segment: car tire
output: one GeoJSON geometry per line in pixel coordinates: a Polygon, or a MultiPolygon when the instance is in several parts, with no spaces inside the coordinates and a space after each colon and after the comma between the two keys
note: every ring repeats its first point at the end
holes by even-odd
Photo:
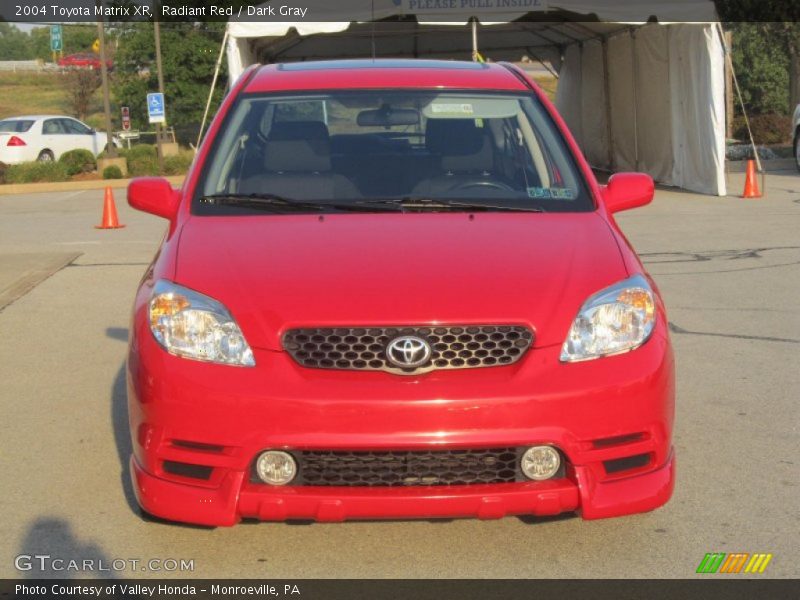
{"type": "Polygon", "coordinates": [[[37,162],[54,162],[54,155],[52,151],[48,150],[42,150],[39,154],[37,158],[37,162]]]}

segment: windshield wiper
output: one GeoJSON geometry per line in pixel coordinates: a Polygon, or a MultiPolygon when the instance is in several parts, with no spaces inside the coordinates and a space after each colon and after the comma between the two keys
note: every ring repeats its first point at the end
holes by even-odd
{"type": "Polygon", "coordinates": [[[414,196],[406,196],[398,198],[389,198],[367,199],[354,201],[354,204],[376,206],[396,206],[402,209],[417,209],[446,210],[461,209],[481,211],[531,212],[538,213],[546,212],[541,206],[503,206],[460,200],[452,200],[445,198],[433,198],[414,196]]]}
{"type": "MultiPolygon", "coordinates": [[[[313,201],[298,200],[274,194],[262,193],[244,194],[228,193],[222,194],[205,195],[200,198],[200,203],[221,206],[231,206],[273,211],[309,211],[313,212],[333,210],[348,211],[363,211],[363,206],[355,203],[336,203],[313,201]]],[[[380,206],[379,210],[395,212],[400,209],[389,206],[380,206]]]]}

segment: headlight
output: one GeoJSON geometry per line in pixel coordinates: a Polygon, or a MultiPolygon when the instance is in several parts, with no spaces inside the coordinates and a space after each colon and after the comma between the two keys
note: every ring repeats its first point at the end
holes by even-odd
{"type": "Polygon", "coordinates": [[[224,306],[214,299],[165,280],[160,280],[156,283],[149,307],[149,322],[152,333],[161,346],[171,354],[192,359],[241,366],[255,366],[254,355],[237,324],[224,306]]]}
{"type": "Polygon", "coordinates": [[[646,341],[653,331],[656,319],[654,295],[646,279],[640,275],[635,275],[593,295],[583,305],[573,323],[562,348],[560,359],[566,362],[576,362],[625,352],[635,349],[646,341]]]}

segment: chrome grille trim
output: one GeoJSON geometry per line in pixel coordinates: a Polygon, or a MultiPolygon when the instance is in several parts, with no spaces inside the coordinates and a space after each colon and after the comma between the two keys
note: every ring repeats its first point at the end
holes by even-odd
{"type": "Polygon", "coordinates": [[[519,325],[471,325],[453,326],[438,326],[302,328],[288,330],[284,335],[282,341],[284,348],[298,364],[311,368],[346,370],[384,371],[399,374],[411,375],[442,369],[480,368],[510,365],[518,361],[534,342],[534,334],[529,328],[519,325]],[[385,353],[386,346],[393,340],[402,336],[417,336],[428,342],[432,349],[430,361],[416,368],[408,369],[398,368],[388,362],[385,353]]]}

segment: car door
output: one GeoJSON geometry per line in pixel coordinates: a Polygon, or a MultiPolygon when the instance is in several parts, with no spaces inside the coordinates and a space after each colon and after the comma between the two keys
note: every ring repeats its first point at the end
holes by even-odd
{"type": "Polygon", "coordinates": [[[71,149],[82,148],[91,152],[95,156],[100,153],[102,147],[98,146],[97,139],[94,130],[78,120],[70,118],[63,119],[65,129],[70,133],[70,144],[73,145],[71,149]]]}
{"type": "Polygon", "coordinates": [[[94,136],[92,130],[77,120],[69,118],[61,118],[62,127],[65,132],[65,151],[80,149],[84,149],[89,151],[96,155],[94,148],[95,144],[94,136]]]}
{"type": "Polygon", "coordinates": [[[67,146],[68,142],[66,132],[60,118],[50,118],[43,121],[42,128],[42,142],[41,147],[37,149],[37,155],[42,150],[47,149],[51,150],[56,161],[61,154],[69,148],[67,146]]]}

